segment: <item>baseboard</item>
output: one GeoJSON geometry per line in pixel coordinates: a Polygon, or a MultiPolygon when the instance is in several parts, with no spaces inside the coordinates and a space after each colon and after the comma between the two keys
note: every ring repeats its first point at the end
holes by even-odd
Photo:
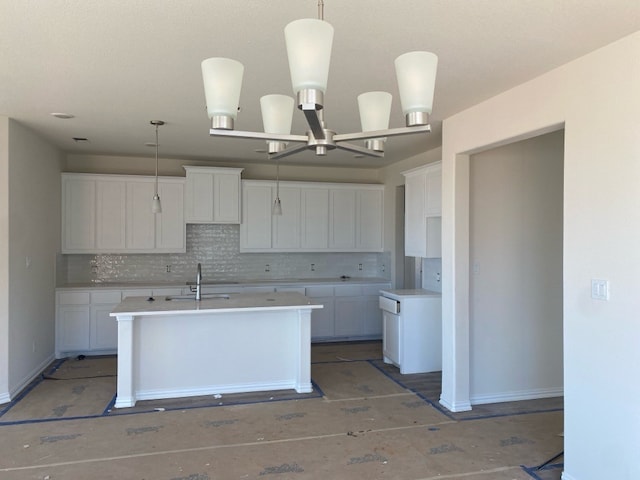
{"type": "Polygon", "coordinates": [[[1,393],[0,396],[0,405],[7,403],[8,403],[11,401],[11,397],[8,392],[6,393],[1,393]]]}
{"type": "Polygon", "coordinates": [[[275,382],[271,383],[248,384],[230,385],[220,385],[189,389],[153,390],[143,390],[135,393],[136,400],[146,400],[157,399],[176,398],[197,396],[230,394],[235,393],[278,390],[289,389],[295,389],[297,383],[293,382],[275,382]]]}
{"type": "Polygon", "coordinates": [[[561,475],[561,480],[577,480],[576,478],[572,476],[565,472],[564,471],[561,475]]]}
{"type": "Polygon", "coordinates": [[[451,403],[441,397],[440,396],[439,403],[448,410],[455,413],[458,412],[468,411],[472,410],[471,404],[468,402],[457,402],[451,403]]]}
{"type": "MultiPolygon", "coordinates": [[[[9,390],[9,397],[8,401],[11,401],[13,399],[29,385],[37,376],[41,374],[44,369],[55,360],[55,356],[53,353],[43,361],[37,366],[22,380],[15,386],[9,390]]],[[[2,403],[3,397],[4,396],[0,396],[0,403],[2,403]]]]}
{"type": "Polygon", "coordinates": [[[477,395],[472,395],[470,399],[471,405],[508,402],[513,401],[532,400],[545,398],[560,397],[564,395],[563,388],[552,388],[548,389],[538,389],[491,394],[477,395]]]}

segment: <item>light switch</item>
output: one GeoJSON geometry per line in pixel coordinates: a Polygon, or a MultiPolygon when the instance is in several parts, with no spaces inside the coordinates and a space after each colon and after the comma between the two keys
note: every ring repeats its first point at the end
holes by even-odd
{"type": "Polygon", "coordinates": [[[597,279],[591,279],[591,298],[601,300],[609,300],[609,283],[607,280],[597,279]]]}

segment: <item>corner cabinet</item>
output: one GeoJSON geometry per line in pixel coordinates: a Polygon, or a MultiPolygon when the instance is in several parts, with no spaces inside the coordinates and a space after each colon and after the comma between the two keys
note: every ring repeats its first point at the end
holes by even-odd
{"type": "Polygon", "coordinates": [[[441,162],[431,164],[404,172],[405,180],[405,255],[410,256],[428,258],[441,258],[441,198],[442,194],[441,179],[441,162]]]}
{"type": "Polygon", "coordinates": [[[383,252],[383,185],[359,184],[346,184],[281,181],[278,188],[274,181],[244,180],[242,184],[242,222],[240,228],[240,252],[383,252]],[[282,215],[274,217],[270,211],[278,189],[282,205],[282,215]]]}
{"type": "Polygon", "coordinates": [[[186,249],[186,232],[184,218],[184,177],[159,177],[158,190],[162,203],[163,212],[155,215],[151,211],[151,202],[155,189],[155,178],[145,176],[62,173],[62,253],[184,253],[186,249]]]}
{"type": "Polygon", "coordinates": [[[244,169],[238,168],[228,168],[185,166],[186,176],[185,199],[185,223],[218,224],[241,224],[241,173],[244,169]]]}

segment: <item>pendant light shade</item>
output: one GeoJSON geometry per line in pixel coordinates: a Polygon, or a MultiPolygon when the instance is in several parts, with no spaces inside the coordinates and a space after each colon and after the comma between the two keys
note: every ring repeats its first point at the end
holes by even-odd
{"type": "Polygon", "coordinates": [[[274,94],[270,95],[266,95],[260,98],[260,102],[264,129],[265,133],[285,134],[289,134],[291,130],[294,106],[294,98],[285,95],[274,94]]]}
{"type": "Polygon", "coordinates": [[[329,23],[318,19],[301,19],[289,23],[284,30],[290,71],[293,90],[296,94],[300,91],[306,89],[319,90],[326,94],[326,92],[334,29],[329,23]]]}
{"type": "Polygon", "coordinates": [[[419,113],[430,114],[432,111],[438,57],[431,52],[415,51],[398,56],[395,61],[395,66],[402,109],[403,113],[407,115],[414,113],[419,113]]]}
{"type": "Polygon", "coordinates": [[[240,62],[230,59],[218,57],[214,57],[205,60],[201,63],[208,117],[214,120],[224,118],[231,120],[231,125],[228,127],[223,126],[218,128],[233,128],[233,122],[237,117],[244,67],[240,62]]]}
{"type": "MultiPolygon", "coordinates": [[[[388,129],[392,99],[392,95],[388,92],[376,91],[361,94],[357,97],[359,109],[362,132],[384,130],[388,129]]],[[[384,144],[386,137],[374,138],[365,140],[365,145],[367,149],[379,152],[384,152],[384,144]]]]}
{"type": "Polygon", "coordinates": [[[162,210],[160,198],[158,194],[155,194],[153,198],[152,205],[152,213],[156,214],[157,213],[162,213],[162,210]]]}
{"type": "Polygon", "coordinates": [[[359,109],[362,131],[373,131],[388,129],[392,100],[392,96],[389,92],[376,91],[361,94],[357,97],[359,109]]]}

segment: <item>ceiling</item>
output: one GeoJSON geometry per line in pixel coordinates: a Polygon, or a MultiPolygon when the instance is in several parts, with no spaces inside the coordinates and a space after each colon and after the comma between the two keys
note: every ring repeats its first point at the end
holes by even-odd
{"type": "MultiPolygon", "coordinates": [[[[284,26],[293,19],[317,17],[317,0],[140,0],[112,1],[60,0],[0,0],[0,115],[11,117],[37,132],[66,153],[149,157],[155,152],[144,144],[155,140],[152,118],[167,122],[160,130],[160,157],[196,160],[268,162],[263,141],[210,138],[199,62],[208,57],[226,56],[243,62],[245,71],[236,130],[263,131],[258,97],[274,92],[292,95],[283,32],[284,26]],[[49,115],[57,111],[72,114],[74,119],[60,120],[49,115]],[[89,142],[75,142],[72,137],[86,137],[89,142]]],[[[329,128],[341,134],[360,131],[356,95],[369,90],[387,90],[394,96],[390,127],[404,127],[395,78],[393,59],[410,50],[429,50],[440,56],[432,118],[433,133],[389,138],[384,159],[356,158],[352,153],[335,150],[320,158],[309,151],[284,159],[282,163],[377,168],[441,145],[441,121],[451,115],[640,29],[640,4],[635,0],[325,0],[325,19],[335,27],[331,67],[325,101],[325,119],[329,128]]],[[[292,133],[303,134],[307,129],[302,113],[295,112],[292,133]]]]}

